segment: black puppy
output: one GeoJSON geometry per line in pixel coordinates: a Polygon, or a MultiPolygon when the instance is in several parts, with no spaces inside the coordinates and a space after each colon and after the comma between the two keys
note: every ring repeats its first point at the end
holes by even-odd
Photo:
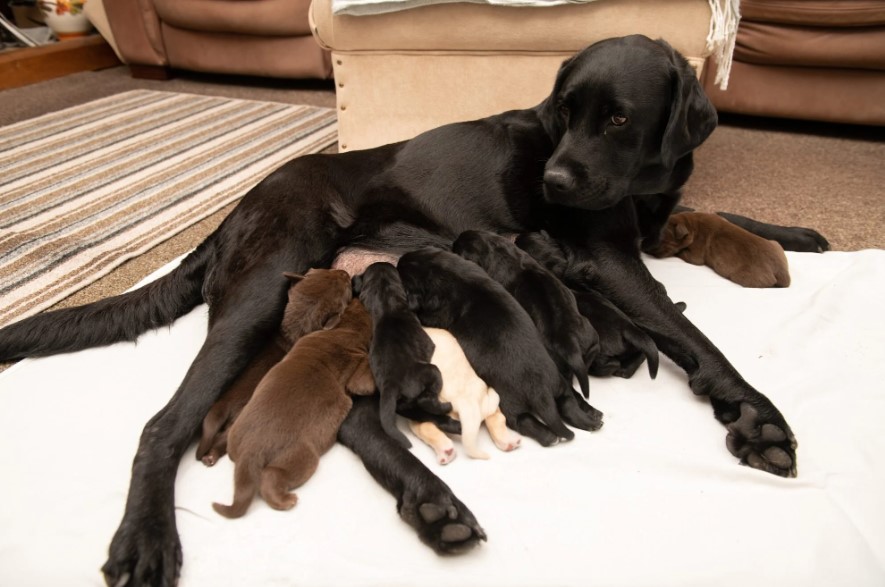
{"type": "Polygon", "coordinates": [[[380,396],[380,406],[379,411],[382,427],[390,436],[407,449],[412,444],[396,426],[396,408],[401,402],[410,408],[422,407],[440,415],[448,414],[452,408],[450,403],[439,403],[438,398],[442,383],[442,378],[438,368],[430,362],[434,349],[434,344],[422,327],[415,313],[409,309],[405,292],[396,268],[388,262],[372,263],[361,275],[353,277],[353,288],[372,317],[374,329],[369,358],[370,365],[380,396]]]}
{"type": "Polygon", "coordinates": [[[416,311],[422,324],[448,330],[456,337],[476,374],[500,395],[500,406],[509,427],[547,446],[561,439],[571,440],[575,434],[564,425],[563,420],[576,427],[587,430],[595,430],[602,426],[602,413],[583,402],[561,375],[547,351],[530,317],[512,296],[477,265],[450,252],[437,249],[426,248],[403,255],[397,266],[412,309],[416,311]]]}
{"type": "Polygon", "coordinates": [[[599,350],[599,337],[593,326],[579,311],[573,294],[553,273],[544,267],[506,238],[486,231],[464,231],[453,243],[453,252],[477,264],[493,279],[502,285],[525,309],[534,323],[545,346],[565,379],[570,382],[575,375],[585,398],[589,397],[588,364],[592,363],[599,350]]]}
{"type": "MultiPolygon", "coordinates": [[[[613,375],[626,378],[632,377],[644,359],[648,360],[649,375],[656,378],[658,367],[658,351],[653,340],[633,323],[627,316],[598,292],[588,289],[584,291],[573,291],[579,312],[588,319],[598,333],[599,341],[598,352],[587,360],[588,372],[597,377],[613,375]]],[[[545,233],[522,233],[515,241],[517,246],[560,278],[568,280],[568,257],[566,251],[545,233]]]]}
{"type": "MultiPolygon", "coordinates": [[[[434,243],[449,245],[462,231],[476,229],[510,234],[547,229],[553,237],[572,246],[576,256],[576,288],[598,290],[651,336],[660,349],[686,371],[690,388],[696,395],[709,397],[716,417],[727,428],[729,451],[742,463],[782,476],[796,475],[796,441],[785,418],[771,401],[746,381],[709,339],[678,310],[642,262],[637,244],[665,225],[693,168],[693,151],[711,134],[718,120],[689,63],[665,42],[634,35],[597,42],[561,64],[550,95],[535,106],[434,129],[409,140],[362,151],[304,156],[285,163],[250,190],[215,231],[170,273],[136,290],[87,305],[34,316],[0,329],[0,361],[54,354],[136,339],[141,333],[169,324],[205,301],[209,307],[207,338],[171,401],[146,423],[133,464],[126,506],[103,569],[109,585],[173,585],[178,577],[183,555],[177,531],[174,484],[180,460],[209,409],[278,327],[286,301],[283,272],[330,266],[338,250],[349,246],[396,254],[434,243]]],[[[450,521],[470,530],[472,516],[444,484],[425,482],[434,476],[404,456],[408,451],[384,434],[390,442],[381,444],[368,417],[350,420],[351,434],[364,437],[363,461],[377,478],[384,476],[402,515],[435,545],[462,537],[432,523],[414,511],[446,509],[450,521]]],[[[480,538],[473,529],[464,544],[476,544],[480,538]]]]}

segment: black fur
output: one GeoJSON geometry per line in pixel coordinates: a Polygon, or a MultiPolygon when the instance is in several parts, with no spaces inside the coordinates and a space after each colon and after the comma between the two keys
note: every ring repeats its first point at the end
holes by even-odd
{"type": "MultiPolygon", "coordinates": [[[[710,397],[715,416],[728,428],[728,448],[741,462],[782,476],[796,475],[795,438],[775,405],[746,382],[708,339],[677,309],[640,260],[637,243],[653,234],[679,199],[679,189],[692,173],[692,152],[716,126],[716,116],[686,60],[665,43],[637,35],[597,42],[564,63],[549,97],[533,108],[506,112],[480,120],[443,126],[406,141],[364,151],[300,157],[283,165],[253,188],[206,241],[167,277],[132,294],[78,308],[42,314],[0,330],[0,360],[70,351],[132,338],[184,315],[201,298],[210,305],[207,339],[171,401],[145,425],[134,461],[125,512],[103,568],[108,584],[173,585],[183,561],[175,521],[174,484],[178,463],[212,405],[279,325],[286,297],[285,271],[302,273],[312,267],[328,267],[338,249],[349,244],[397,253],[425,245],[449,245],[463,230],[478,229],[510,234],[543,229],[575,250],[577,287],[598,290],[652,337],[658,347],[687,371],[692,391],[710,397]],[[637,210],[637,202],[661,201],[637,210]],[[650,220],[645,210],[657,211],[650,220]]],[[[442,483],[431,494],[423,493],[405,450],[388,436],[373,434],[377,423],[369,417],[352,424],[375,455],[391,450],[388,489],[404,504],[406,496],[418,496],[420,510],[445,510],[466,518],[469,512],[442,483]]],[[[411,519],[430,544],[437,544],[443,529],[421,517],[411,519]]]]}
{"type": "Polygon", "coordinates": [[[353,278],[354,289],[372,317],[374,329],[370,352],[370,365],[380,397],[380,416],[382,428],[406,449],[412,444],[396,426],[396,409],[401,402],[410,407],[421,403],[425,408],[429,402],[434,414],[445,415],[452,410],[451,404],[438,402],[438,396],[442,386],[442,377],[437,367],[429,362],[436,346],[423,329],[416,315],[409,309],[405,293],[396,268],[389,263],[379,262],[371,265],[360,275],[353,278]],[[425,395],[428,401],[424,401],[421,397],[425,395]]]}
{"type": "Polygon", "coordinates": [[[502,285],[525,309],[535,325],[547,350],[556,363],[561,374],[569,382],[575,375],[585,398],[589,397],[588,364],[593,361],[599,349],[599,336],[589,321],[579,313],[574,295],[553,273],[544,267],[506,238],[486,231],[464,231],[453,244],[453,252],[479,265],[489,276],[502,285]]]}
{"type": "Polygon", "coordinates": [[[575,434],[563,424],[563,420],[581,429],[594,430],[602,426],[602,414],[575,397],[570,383],[563,378],[547,351],[529,315],[511,295],[477,265],[450,252],[430,247],[402,255],[398,264],[398,269],[412,309],[416,311],[422,324],[447,330],[456,338],[477,375],[500,395],[500,407],[509,427],[547,446],[561,439],[571,440],[575,434]]]}
{"type": "MultiPolygon", "coordinates": [[[[600,377],[612,375],[627,378],[632,376],[646,358],[651,378],[656,377],[658,366],[658,351],[652,339],[640,329],[623,313],[601,295],[589,288],[584,291],[573,291],[579,313],[587,318],[598,334],[598,352],[587,360],[589,374],[600,377]]],[[[516,245],[562,279],[568,279],[569,262],[566,251],[545,233],[524,233],[517,238],[516,245]]]]}

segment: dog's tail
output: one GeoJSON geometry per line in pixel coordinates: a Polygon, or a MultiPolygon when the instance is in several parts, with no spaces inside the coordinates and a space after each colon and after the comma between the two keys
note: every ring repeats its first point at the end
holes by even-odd
{"type": "Polygon", "coordinates": [[[261,468],[255,459],[244,459],[236,464],[234,475],[234,496],[233,503],[229,506],[215,502],[212,506],[217,513],[228,518],[238,518],[244,515],[250,506],[258,490],[258,484],[261,468]]]}
{"type": "Polygon", "coordinates": [[[185,314],[202,302],[202,287],[207,268],[213,256],[214,246],[211,237],[183,260],[179,266],[171,272],[136,290],[81,306],[35,315],[0,329],[0,361],[14,360],[32,356],[43,356],[80,350],[125,341],[132,341],[145,331],[172,323],[177,318],[185,314]]]}

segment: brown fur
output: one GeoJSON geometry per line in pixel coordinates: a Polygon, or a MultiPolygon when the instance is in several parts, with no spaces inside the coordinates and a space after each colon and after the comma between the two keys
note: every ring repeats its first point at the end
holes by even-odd
{"type": "Polygon", "coordinates": [[[335,325],[352,297],[349,275],[341,271],[311,268],[304,277],[292,274],[286,274],[291,284],[279,335],[267,343],[211,409],[203,421],[201,437],[195,456],[206,465],[212,467],[227,451],[227,438],[230,427],[252,396],[255,389],[265,374],[286,355],[296,340],[308,333],[335,325]]]}
{"type": "Polygon", "coordinates": [[[353,404],[347,393],[369,395],[376,390],[368,362],[368,353],[372,330],[371,318],[359,300],[353,299],[335,328],[311,333],[298,340],[290,351],[262,380],[251,399],[230,429],[228,445],[231,459],[236,463],[234,503],[230,506],[213,503],[213,509],[227,517],[240,517],[246,512],[257,491],[272,508],[283,510],[293,508],[298,496],[289,492],[305,483],[315,472],[320,458],[335,442],[339,427],[353,404]]]}
{"type": "Polygon", "coordinates": [[[775,241],[767,240],[733,224],[715,214],[692,212],[671,215],[663,232],[660,245],[652,252],[656,257],[678,256],[687,262],[697,265],[706,265],[722,276],[744,287],[787,287],[790,283],[788,264],[783,248],[775,241]]]}

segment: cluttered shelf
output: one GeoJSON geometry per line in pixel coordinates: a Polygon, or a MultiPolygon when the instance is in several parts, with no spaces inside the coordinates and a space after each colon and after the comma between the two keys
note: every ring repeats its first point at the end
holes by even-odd
{"type": "Polygon", "coordinates": [[[36,1],[22,2],[8,3],[14,11],[11,15],[0,14],[0,90],[18,87],[78,72],[95,70],[119,65],[120,61],[109,44],[99,34],[91,34],[92,27],[83,12],[83,3],[76,0],[61,0],[41,6],[36,1]]]}

